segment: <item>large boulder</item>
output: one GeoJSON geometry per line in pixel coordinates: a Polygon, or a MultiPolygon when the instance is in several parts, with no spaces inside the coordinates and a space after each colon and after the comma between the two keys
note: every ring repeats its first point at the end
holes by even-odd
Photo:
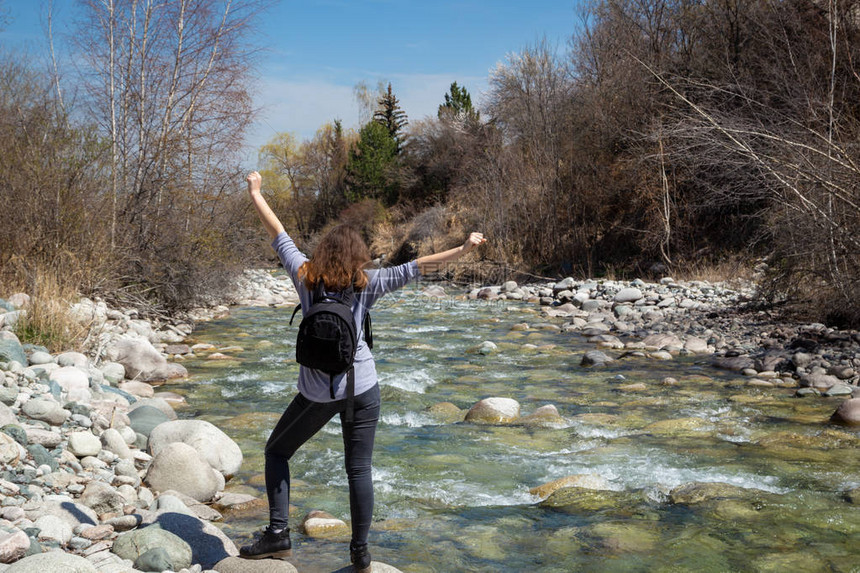
{"type": "Polygon", "coordinates": [[[125,369],[126,377],[141,381],[165,380],[171,376],[171,369],[166,359],[153,346],[149,340],[142,338],[123,338],[116,341],[108,350],[107,355],[110,360],[120,363],[125,369]]]}
{"type": "Polygon", "coordinates": [[[226,434],[211,423],[201,420],[176,420],[160,424],[152,431],[149,437],[149,445],[150,453],[155,456],[168,444],[182,442],[192,447],[208,462],[210,466],[226,476],[230,476],[236,473],[241,466],[243,458],[241,450],[237,444],[226,434]]]}
{"type": "Polygon", "coordinates": [[[844,401],[836,410],[831,418],[832,422],[855,426],[860,425],[860,398],[853,398],[844,401]]]}
{"type": "Polygon", "coordinates": [[[144,405],[129,412],[128,417],[130,421],[130,425],[134,431],[145,436],[149,437],[154,428],[163,423],[170,421],[167,415],[160,410],[152,406],[144,405]]]}
{"type": "Polygon", "coordinates": [[[176,442],[165,445],[153,459],[146,476],[146,482],[152,489],[159,491],[176,490],[198,501],[209,501],[223,486],[223,479],[194,448],[182,442],[176,442]]]}
{"type": "Polygon", "coordinates": [[[169,564],[167,569],[175,571],[190,567],[192,563],[192,551],[190,546],[180,537],[174,533],[165,530],[158,525],[152,525],[122,534],[115,540],[111,551],[122,558],[130,560],[137,565],[142,556],[153,550],[159,549],[163,550],[169,564]]]}
{"type": "Polygon", "coordinates": [[[181,513],[164,512],[144,520],[143,524],[153,523],[165,531],[173,533],[181,538],[191,549],[193,563],[202,565],[204,570],[212,569],[215,564],[226,558],[238,555],[238,550],[234,543],[216,526],[199,518],[181,513]]]}
{"type": "Polygon", "coordinates": [[[518,418],[520,413],[520,405],[515,399],[496,397],[490,397],[482,400],[473,405],[465,417],[466,422],[471,422],[489,424],[503,424],[512,422],[518,418]]]}
{"type": "Polygon", "coordinates": [[[45,553],[34,554],[14,563],[3,572],[5,573],[99,573],[98,569],[85,558],[58,550],[45,553]]]}

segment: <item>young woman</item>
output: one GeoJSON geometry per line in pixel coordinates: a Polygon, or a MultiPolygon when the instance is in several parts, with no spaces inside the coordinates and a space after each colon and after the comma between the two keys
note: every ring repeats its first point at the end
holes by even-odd
{"type": "Polygon", "coordinates": [[[288,525],[289,491],[290,485],[289,460],[299,447],[314,435],[336,414],[340,414],[348,479],[352,533],[350,557],[356,571],[370,572],[371,560],[367,545],[374,501],[371,474],[371,460],[380,407],[380,394],[374,360],[364,339],[363,317],[376,300],[424,274],[438,270],[443,264],[457,259],[485,241],[481,233],[472,233],[463,245],[397,266],[378,270],[363,270],[370,260],[369,251],[358,232],[346,225],[337,226],[325,235],[309,260],[299,251],[261,194],[261,176],[253,171],[246,178],[251,199],[281,261],[294,282],[303,309],[310,310],[315,286],[322,280],[327,296],[338,296],[352,284],[355,293],[352,304],[358,343],[354,361],[354,400],[351,417],[345,416],[347,376],[343,374],[332,378],[324,372],[300,365],[297,394],[276,425],[265,447],[265,473],[269,512],[269,524],[255,542],[240,549],[240,555],[247,558],[281,557],[289,555],[291,547],[288,525]]]}

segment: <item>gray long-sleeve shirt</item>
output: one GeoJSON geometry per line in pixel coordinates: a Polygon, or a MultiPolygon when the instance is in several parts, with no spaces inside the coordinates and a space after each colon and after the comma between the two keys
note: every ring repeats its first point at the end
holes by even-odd
{"type": "MultiPolygon", "coordinates": [[[[364,315],[380,297],[401,287],[420,276],[417,263],[412,261],[407,263],[389,268],[366,271],[369,280],[367,286],[356,294],[352,306],[352,311],[359,340],[354,361],[355,377],[355,395],[359,395],[373,387],[378,382],[374,359],[364,339],[363,327],[364,315]]],[[[309,309],[312,304],[312,294],[298,277],[298,270],[308,258],[301,253],[287,233],[281,232],[274,240],[272,245],[296,287],[303,309],[309,309]]],[[[330,402],[330,378],[327,373],[300,365],[298,389],[307,399],[317,402],[330,402]]],[[[346,374],[335,377],[335,400],[346,398],[346,374]]]]}

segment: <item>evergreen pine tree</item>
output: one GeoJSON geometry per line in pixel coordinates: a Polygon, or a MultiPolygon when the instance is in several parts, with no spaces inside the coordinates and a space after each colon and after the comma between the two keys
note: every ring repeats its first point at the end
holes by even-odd
{"type": "Polygon", "coordinates": [[[453,82],[450,87],[449,92],[444,95],[445,103],[439,106],[437,115],[440,119],[447,115],[450,116],[467,119],[473,121],[478,121],[480,116],[478,111],[474,109],[469,92],[465,87],[458,86],[457,82],[453,82]]]}
{"type": "Polygon", "coordinates": [[[400,108],[398,100],[394,94],[390,82],[387,88],[387,92],[382,95],[378,101],[379,106],[378,110],[374,113],[374,121],[384,126],[388,131],[391,137],[396,143],[396,154],[400,152],[402,146],[405,141],[405,135],[402,130],[408,123],[406,113],[400,108]]]}

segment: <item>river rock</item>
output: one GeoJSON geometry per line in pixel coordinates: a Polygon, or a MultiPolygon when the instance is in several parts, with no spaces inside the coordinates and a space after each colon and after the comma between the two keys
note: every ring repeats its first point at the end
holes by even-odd
{"type": "Polygon", "coordinates": [[[48,424],[57,426],[61,425],[70,417],[71,413],[67,410],[63,409],[59,403],[46,399],[37,398],[29,400],[22,405],[22,412],[31,419],[47,422],[48,424]]]}
{"type": "Polygon", "coordinates": [[[683,346],[685,350],[695,354],[709,354],[713,352],[713,349],[708,346],[707,341],[698,337],[692,336],[687,339],[683,346]]]}
{"type": "Polygon", "coordinates": [[[519,417],[520,409],[520,404],[515,400],[508,398],[496,397],[492,397],[481,400],[474,405],[465,416],[465,421],[470,422],[489,424],[504,424],[512,422],[519,417]]]}
{"type": "Polygon", "coordinates": [[[637,288],[623,288],[615,294],[614,299],[615,303],[625,303],[634,302],[639,300],[643,298],[643,294],[641,290],[637,288]]]}
{"type": "Polygon", "coordinates": [[[596,350],[592,350],[585,353],[580,363],[581,366],[602,366],[615,360],[610,357],[601,351],[596,350]]]}
{"type": "Polygon", "coordinates": [[[175,571],[192,566],[192,551],[190,546],[181,538],[173,533],[164,530],[158,525],[151,525],[141,529],[124,533],[118,536],[113,545],[111,551],[122,558],[137,563],[141,556],[153,549],[162,548],[170,565],[169,570],[175,571]]]}
{"type": "Polygon", "coordinates": [[[63,545],[68,543],[71,539],[73,535],[73,529],[65,520],[53,515],[44,515],[36,520],[33,526],[40,530],[39,539],[46,539],[56,541],[63,545]]]}
{"type": "Polygon", "coordinates": [[[266,511],[268,504],[266,500],[256,497],[252,495],[232,492],[224,492],[213,502],[212,507],[223,514],[229,514],[233,515],[253,512],[266,511]]]}
{"type": "Polygon", "coordinates": [[[128,460],[134,459],[132,453],[126,441],[120,432],[114,428],[109,428],[104,431],[100,437],[103,448],[123,459],[128,460]]]}
{"type": "Polygon", "coordinates": [[[73,367],[81,369],[86,369],[89,363],[88,359],[84,354],[77,352],[65,352],[58,355],[56,359],[57,364],[62,367],[73,367]]]}
{"type": "Polygon", "coordinates": [[[0,402],[0,428],[11,424],[16,425],[18,424],[18,420],[14,412],[4,403],[0,402]]]}
{"type": "Polygon", "coordinates": [[[588,528],[589,535],[600,539],[601,550],[612,553],[648,553],[654,551],[661,539],[658,532],[649,522],[633,521],[628,523],[608,522],[598,522],[588,528]]]}
{"type": "Polygon", "coordinates": [[[854,398],[843,401],[831,417],[831,422],[855,426],[860,425],[860,398],[854,398]]]}
{"type": "Polygon", "coordinates": [[[540,407],[530,414],[519,419],[517,422],[530,427],[557,427],[562,426],[566,423],[559,413],[556,407],[551,404],[540,407]]]}
{"type": "Polygon", "coordinates": [[[669,333],[656,333],[648,336],[642,340],[646,350],[651,349],[658,351],[668,347],[681,348],[685,345],[676,335],[669,333]]]}
{"type": "Polygon", "coordinates": [[[10,436],[5,433],[0,432],[0,464],[14,467],[17,463],[20,457],[22,448],[18,442],[10,436]]]}
{"type": "Polygon", "coordinates": [[[343,521],[326,512],[314,510],[307,514],[302,523],[303,532],[310,537],[319,538],[336,537],[349,535],[350,531],[349,526],[343,521]]]}
{"type": "MultiPolygon", "coordinates": [[[[153,407],[161,411],[170,421],[179,419],[176,412],[168,400],[160,396],[153,395],[153,397],[147,398],[139,398],[129,409],[129,413],[144,406],[148,406],[153,407]]],[[[167,393],[158,393],[161,394],[169,394],[167,393]]]]}
{"type": "Polygon", "coordinates": [[[800,381],[801,387],[812,387],[818,389],[827,389],[835,385],[840,383],[840,380],[834,376],[822,373],[810,373],[801,377],[800,381]]]}
{"type": "Polygon", "coordinates": [[[213,566],[213,570],[219,573],[298,573],[297,569],[287,561],[276,559],[251,560],[239,557],[228,557],[213,566]]]}
{"type": "Polygon", "coordinates": [[[30,546],[30,539],[24,531],[17,529],[11,532],[0,531],[0,563],[8,564],[21,559],[26,553],[30,546]]]}
{"type": "Polygon", "coordinates": [[[31,297],[27,294],[18,292],[11,295],[6,301],[15,308],[20,309],[28,307],[31,301],[31,297]]]}
{"type": "Polygon", "coordinates": [[[143,381],[163,380],[169,378],[171,373],[167,360],[157,351],[146,338],[123,338],[116,341],[108,350],[107,354],[110,360],[115,361],[123,365],[127,376],[132,379],[143,381]]]}
{"type": "Polygon", "coordinates": [[[725,483],[717,482],[693,482],[681,485],[671,490],[670,495],[671,502],[675,504],[690,505],[694,505],[715,499],[734,498],[745,499],[766,493],[760,490],[745,488],[725,483]]]}
{"type": "Polygon", "coordinates": [[[822,394],[827,397],[848,396],[854,395],[853,394],[855,387],[845,383],[838,383],[828,389],[822,394]]]}
{"type": "Polygon", "coordinates": [[[199,501],[209,501],[222,486],[223,482],[216,475],[217,471],[213,469],[203,457],[191,446],[182,442],[167,443],[153,459],[146,476],[146,483],[156,491],[176,490],[199,501]]]}
{"type": "Polygon", "coordinates": [[[83,504],[89,507],[99,515],[122,512],[125,501],[124,497],[114,488],[108,484],[94,479],[87,484],[79,500],[83,504]]]}
{"type": "Polygon", "coordinates": [[[117,362],[106,362],[101,365],[100,370],[102,373],[105,380],[112,384],[117,384],[125,378],[125,367],[121,364],[117,362]]]}
{"type": "Polygon", "coordinates": [[[130,380],[118,384],[118,388],[131,394],[134,396],[144,398],[151,398],[155,393],[153,386],[147,383],[134,380],[130,380]]]}
{"type": "Polygon", "coordinates": [[[101,440],[89,431],[69,433],[68,439],[69,443],[68,450],[79,458],[90,456],[97,456],[101,450],[101,440]]]}
{"type": "Polygon", "coordinates": [[[154,525],[181,538],[191,549],[193,563],[201,565],[204,570],[210,569],[217,563],[228,557],[238,555],[238,549],[232,541],[217,526],[193,516],[171,512],[164,512],[150,515],[144,519],[143,524],[146,529],[154,525]]]}
{"type": "Polygon", "coordinates": [[[16,336],[12,333],[4,330],[4,334],[0,338],[0,362],[10,362],[15,361],[23,365],[27,364],[27,359],[22,346],[16,336]]]}
{"type": "Polygon", "coordinates": [[[170,421],[167,415],[160,410],[152,406],[144,405],[129,412],[128,416],[130,421],[130,425],[134,431],[147,437],[148,438],[154,428],[163,423],[170,421]]]}
{"type": "Polygon", "coordinates": [[[211,423],[201,420],[176,420],[163,423],[156,427],[149,436],[149,449],[151,454],[155,456],[168,444],[182,442],[192,447],[208,462],[210,466],[226,476],[231,476],[240,469],[243,458],[241,449],[229,436],[211,423]]]}
{"type": "Polygon", "coordinates": [[[93,525],[98,525],[98,516],[93,510],[83,504],[77,503],[65,496],[56,496],[47,500],[40,506],[33,509],[28,509],[25,507],[28,519],[34,520],[40,516],[47,515],[52,515],[58,517],[66,522],[72,530],[82,524],[93,525]]]}
{"type": "Polygon", "coordinates": [[[31,555],[14,563],[2,573],[99,573],[98,569],[84,557],[56,550],[42,553],[31,555]]]}
{"type": "Polygon", "coordinates": [[[562,488],[569,487],[576,487],[585,489],[600,490],[606,490],[610,489],[609,484],[605,479],[600,476],[593,474],[577,474],[561,478],[530,489],[529,493],[542,499],[549,497],[552,493],[562,488]]]}
{"type": "Polygon", "coordinates": [[[53,363],[54,359],[50,353],[46,352],[37,350],[37,351],[32,352],[29,358],[29,363],[31,366],[36,365],[41,365],[53,363]]]}
{"type": "Polygon", "coordinates": [[[713,366],[720,369],[735,371],[741,371],[747,368],[751,368],[755,365],[753,359],[747,356],[736,356],[732,357],[719,357],[713,361],[713,366]]]}

